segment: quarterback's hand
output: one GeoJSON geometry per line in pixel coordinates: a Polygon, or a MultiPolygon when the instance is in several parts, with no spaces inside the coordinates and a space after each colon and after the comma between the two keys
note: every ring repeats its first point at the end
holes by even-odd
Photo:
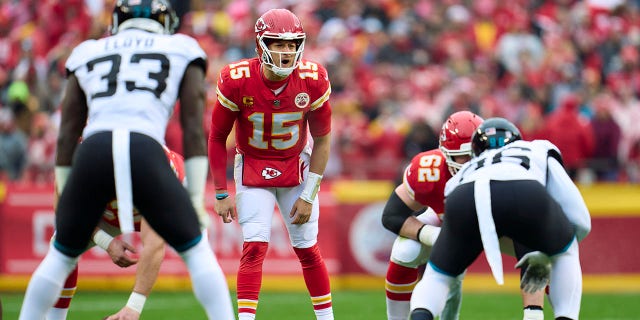
{"type": "Polygon", "coordinates": [[[226,198],[221,200],[216,200],[214,206],[216,212],[222,219],[224,223],[229,223],[236,219],[237,219],[237,215],[236,211],[235,204],[233,197],[231,195],[226,198]]]}
{"type": "Polygon", "coordinates": [[[127,253],[128,250],[132,253],[136,253],[135,248],[129,244],[117,238],[114,238],[109,245],[107,252],[115,264],[123,268],[128,267],[137,263],[139,259],[131,257],[127,253]]]}
{"type": "Polygon", "coordinates": [[[292,224],[303,224],[309,221],[311,214],[312,208],[312,204],[305,201],[300,198],[298,198],[294,204],[289,215],[293,219],[292,224]]]}
{"type": "Polygon", "coordinates": [[[113,315],[106,317],[105,320],[138,320],[140,316],[140,314],[132,309],[129,308],[125,306],[117,313],[113,315]]]}

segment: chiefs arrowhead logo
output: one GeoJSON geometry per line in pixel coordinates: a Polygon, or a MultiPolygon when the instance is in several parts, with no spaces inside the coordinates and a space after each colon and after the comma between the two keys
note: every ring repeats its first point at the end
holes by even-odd
{"type": "Polygon", "coordinates": [[[283,174],[282,173],[282,172],[276,169],[268,167],[267,167],[262,170],[261,175],[267,180],[273,179],[278,177],[283,174]]]}

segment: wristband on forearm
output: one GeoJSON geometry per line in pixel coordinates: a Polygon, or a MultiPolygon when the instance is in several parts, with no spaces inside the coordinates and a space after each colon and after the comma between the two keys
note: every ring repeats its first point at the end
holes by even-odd
{"type": "Polygon", "coordinates": [[[66,183],[71,170],[71,166],[55,166],[54,171],[56,189],[59,195],[61,193],[66,183]]]}
{"type": "Polygon", "coordinates": [[[110,244],[113,240],[114,238],[103,230],[99,229],[93,236],[93,240],[96,245],[106,251],[107,251],[110,244]]]}
{"type": "Polygon", "coordinates": [[[300,196],[301,199],[309,203],[313,203],[319,190],[321,179],[322,181],[322,175],[317,174],[313,172],[309,172],[307,176],[307,180],[304,188],[300,196]]]}
{"type": "Polygon", "coordinates": [[[139,315],[142,311],[144,307],[144,305],[146,301],[146,296],[143,295],[136,292],[132,292],[127,302],[126,306],[131,309],[139,313],[139,315]]]}
{"type": "Polygon", "coordinates": [[[192,200],[202,201],[203,202],[194,203],[194,205],[203,205],[208,169],[208,161],[206,156],[196,156],[185,160],[185,173],[187,181],[187,190],[192,200]]]}
{"type": "Polygon", "coordinates": [[[423,244],[429,246],[433,246],[433,245],[436,241],[441,229],[440,227],[424,224],[419,230],[417,234],[417,239],[423,244]]]}

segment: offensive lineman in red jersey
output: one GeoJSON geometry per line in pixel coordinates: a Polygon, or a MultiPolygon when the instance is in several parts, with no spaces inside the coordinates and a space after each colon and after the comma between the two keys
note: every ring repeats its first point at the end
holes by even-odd
{"type": "Polygon", "coordinates": [[[262,278],[262,267],[268,247],[274,206],[278,205],[289,234],[290,242],[301,263],[304,279],[311,298],[316,319],[333,319],[329,276],[317,243],[319,211],[319,203],[316,197],[329,155],[331,108],[329,102],[331,89],[326,70],[320,64],[301,59],[306,37],[301,22],[292,12],[284,9],[272,9],[263,14],[255,24],[257,51],[258,57],[233,63],[222,69],[217,85],[218,99],[213,110],[209,144],[209,159],[216,189],[215,210],[226,224],[237,218],[242,228],[244,244],[237,279],[238,312],[240,320],[255,319],[262,278]],[[236,122],[236,151],[234,173],[236,188],[235,202],[228,192],[225,172],[227,167],[225,142],[236,122]],[[308,131],[314,140],[308,139],[308,131]]]}
{"type": "MultiPolygon", "coordinates": [[[[91,248],[96,245],[108,252],[114,263],[123,268],[137,264],[136,275],[133,291],[126,306],[113,315],[105,319],[139,319],[145,300],[149,295],[156,280],[165,251],[165,242],[149,225],[135,209],[133,213],[135,231],[140,233],[140,237],[143,247],[138,258],[130,256],[127,251],[136,253],[135,248],[126,242],[114,237],[121,234],[120,229],[116,198],[108,204],[92,238],[91,248]]],[[[47,313],[46,320],[65,320],[73,297],[75,294],[78,275],[78,267],[76,267],[67,278],[60,296],[56,304],[47,313]]],[[[185,176],[184,162],[183,157],[164,146],[165,153],[172,168],[181,182],[186,183],[185,176]]]]}
{"type": "MultiPolygon", "coordinates": [[[[388,320],[406,320],[409,314],[409,303],[413,289],[418,279],[418,267],[425,264],[429,256],[430,248],[437,238],[442,221],[438,214],[444,212],[444,189],[446,183],[463,163],[471,159],[471,137],[474,131],[483,121],[480,117],[468,111],[461,111],[453,114],[444,122],[440,135],[440,148],[422,152],[415,156],[405,171],[402,184],[398,186],[392,194],[383,212],[382,223],[389,230],[399,235],[394,243],[386,277],[387,314],[388,320]],[[409,214],[426,208],[429,210],[416,217],[409,214]]],[[[457,319],[461,299],[460,286],[454,289],[447,302],[447,307],[443,313],[443,319],[457,319]]]]}
{"type": "MultiPolygon", "coordinates": [[[[461,111],[453,114],[444,122],[440,135],[440,148],[420,153],[414,157],[405,171],[402,184],[397,187],[388,201],[383,213],[382,222],[387,229],[399,235],[393,246],[385,283],[387,311],[387,320],[406,320],[409,315],[409,303],[419,276],[419,267],[427,262],[431,249],[439,234],[444,210],[444,190],[446,182],[472,157],[471,138],[475,130],[483,121],[480,117],[468,111],[461,111]],[[410,213],[427,208],[426,212],[415,217],[410,213]]],[[[446,320],[459,319],[463,273],[457,278],[447,299],[445,307],[440,318],[446,320]]],[[[524,320],[532,320],[541,319],[544,296],[543,292],[531,294],[522,292],[524,307],[524,320]]],[[[512,241],[506,240],[501,245],[507,255],[515,256],[512,241]]]]}

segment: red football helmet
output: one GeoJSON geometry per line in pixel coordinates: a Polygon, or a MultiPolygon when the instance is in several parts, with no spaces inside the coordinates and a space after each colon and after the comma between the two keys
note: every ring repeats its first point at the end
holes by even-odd
{"type": "Polygon", "coordinates": [[[453,157],[465,155],[469,156],[473,156],[471,142],[473,134],[476,129],[483,121],[481,117],[469,111],[460,111],[449,116],[443,125],[440,134],[439,145],[440,149],[446,157],[446,161],[450,172],[453,176],[463,165],[454,161],[453,157]]]}
{"type": "Polygon", "coordinates": [[[255,25],[256,39],[256,51],[262,62],[268,66],[275,74],[285,77],[291,74],[295,68],[297,68],[303,53],[306,36],[301,23],[297,16],[290,11],[285,9],[271,9],[262,15],[257,21],[255,25]],[[265,39],[291,40],[296,42],[297,46],[295,54],[295,59],[292,67],[282,67],[282,61],[276,64],[273,58],[275,53],[282,53],[269,50],[265,39]]]}

